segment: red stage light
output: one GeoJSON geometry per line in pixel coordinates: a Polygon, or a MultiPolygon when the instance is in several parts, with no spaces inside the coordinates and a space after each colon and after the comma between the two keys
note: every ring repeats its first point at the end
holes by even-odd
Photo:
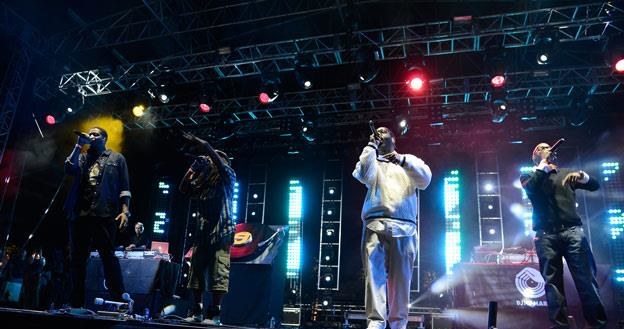
{"type": "Polygon", "coordinates": [[[45,120],[45,122],[49,125],[54,125],[56,122],[56,120],[54,116],[52,115],[46,115],[45,120]]]}
{"type": "Polygon", "coordinates": [[[491,85],[496,88],[502,87],[505,83],[505,77],[501,75],[497,75],[491,78],[491,85]]]}
{"type": "Polygon", "coordinates": [[[268,94],[264,92],[263,92],[259,94],[258,98],[261,104],[268,104],[271,100],[268,94]]]}
{"type": "Polygon", "coordinates": [[[412,76],[407,82],[411,90],[415,91],[419,91],[422,89],[424,85],[424,81],[422,77],[420,76],[412,76]]]}
{"type": "Polygon", "coordinates": [[[210,112],[211,110],[211,109],[210,105],[209,105],[205,103],[200,103],[199,107],[201,112],[206,113],[210,112]]]}
{"type": "Polygon", "coordinates": [[[616,63],[615,66],[615,71],[619,73],[623,73],[624,71],[624,58],[620,58],[616,63]]]}

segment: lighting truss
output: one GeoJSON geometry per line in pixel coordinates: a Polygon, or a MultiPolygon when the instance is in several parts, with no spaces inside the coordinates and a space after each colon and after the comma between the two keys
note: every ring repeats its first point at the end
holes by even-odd
{"type": "MultiPolygon", "coordinates": [[[[331,66],[352,62],[349,54],[360,46],[371,45],[378,46],[381,60],[403,59],[409,54],[419,52],[427,56],[474,52],[495,46],[507,48],[527,47],[533,45],[533,32],[539,27],[550,26],[557,29],[561,43],[585,40],[598,40],[607,36],[624,32],[624,10],[612,2],[602,2],[493,15],[474,18],[473,24],[457,25],[451,20],[377,29],[363,30],[354,32],[359,43],[346,48],[335,41],[347,34],[332,34],[237,47],[232,48],[228,54],[219,54],[219,50],[193,51],[194,47],[186,48],[184,54],[167,58],[121,65],[109,72],[96,69],[65,74],[58,78],[41,77],[36,83],[35,94],[39,96],[50,94],[46,89],[80,88],[87,97],[136,89],[141,85],[154,85],[149,74],[161,65],[167,65],[176,71],[176,83],[188,83],[214,79],[255,76],[264,71],[282,72],[294,70],[294,57],[299,53],[311,54],[315,66],[331,66]],[[61,81],[56,85],[49,85],[54,81],[61,81]]],[[[164,27],[159,13],[154,13],[159,17],[160,33],[165,36],[169,28],[164,27]]],[[[102,29],[95,34],[104,34],[109,32],[102,29]]],[[[115,32],[117,36],[124,36],[123,32],[115,32]]],[[[129,38],[123,42],[130,42],[136,39],[129,38]]]]}
{"type": "MultiPolygon", "coordinates": [[[[150,107],[150,114],[140,118],[123,117],[127,129],[138,129],[195,126],[212,123],[218,120],[223,113],[230,113],[234,123],[271,120],[302,116],[305,111],[316,111],[319,115],[358,114],[364,119],[381,115],[373,112],[386,112],[393,109],[409,107],[413,109],[425,109],[434,106],[457,106],[461,109],[450,113],[453,117],[472,114],[474,107],[462,106],[467,104],[476,105],[483,104],[487,99],[489,91],[489,79],[487,75],[462,76],[431,80],[429,93],[422,95],[415,95],[409,91],[403,83],[380,83],[362,87],[355,97],[345,88],[301,91],[281,95],[279,101],[268,106],[259,105],[255,96],[244,96],[236,98],[216,100],[213,105],[214,111],[208,114],[200,112],[195,104],[166,105],[150,107]]],[[[569,106],[570,94],[577,88],[586,88],[593,94],[609,94],[622,92],[622,77],[613,74],[608,66],[587,66],[536,72],[532,71],[508,73],[508,100],[511,104],[520,103],[529,98],[537,100],[544,110],[560,109],[569,106]]],[[[337,117],[325,123],[329,125],[349,125],[349,119],[345,122],[343,117],[337,117]]],[[[318,125],[323,128],[323,120],[318,125]]]]}

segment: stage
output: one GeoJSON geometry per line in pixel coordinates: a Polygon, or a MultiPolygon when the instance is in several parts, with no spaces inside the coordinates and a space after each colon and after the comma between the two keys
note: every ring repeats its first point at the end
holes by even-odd
{"type": "Polygon", "coordinates": [[[134,317],[121,315],[103,315],[95,313],[91,314],[88,310],[46,311],[38,311],[7,308],[0,308],[0,322],[5,323],[4,328],[87,328],[91,329],[102,328],[196,328],[246,328],[248,327],[221,325],[222,326],[212,326],[199,323],[190,323],[182,321],[180,317],[165,317],[161,319],[153,319],[147,320],[135,315],[134,317]]]}

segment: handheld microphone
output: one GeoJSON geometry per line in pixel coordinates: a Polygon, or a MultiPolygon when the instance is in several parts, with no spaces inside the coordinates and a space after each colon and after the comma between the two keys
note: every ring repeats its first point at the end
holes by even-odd
{"type": "Polygon", "coordinates": [[[128,306],[130,305],[126,302],[121,302],[106,300],[104,300],[104,299],[99,297],[94,299],[94,304],[97,305],[104,305],[113,306],[117,309],[118,309],[124,306],[128,306]]]}
{"type": "Polygon", "coordinates": [[[561,138],[550,147],[550,152],[553,153],[554,153],[559,146],[564,142],[565,142],[565,139],[563,138],[561,138]]]}
{"type": "Polygon", "coordinates": [[[373,120],[369,120],[369,127],[372,133],[375,137],[375,138],[380,140],[380,138],[379,134],[376,130],[373,120]]]}
{"type": "Polygon", "coordinates": [[[111,306],[115,308],[115,310],[119,310],[123,307],[126,307],[128,313],[131,313],[133,309],[134,300],[132,299],[128,293],[123,293],[121,297],[125,302],[119,302],[115,301],[105,300],[103,298],[99,298],[99,297],[94,299],[94,304],[97,305],[106,305],[111,306]]]}
{"type": "Polygon", "coordinates": [[[81,132],[77,130],[73,130],[73,131],[77,136],[82,137],[89,139],[89,135],[87,133],[81,132]]]}

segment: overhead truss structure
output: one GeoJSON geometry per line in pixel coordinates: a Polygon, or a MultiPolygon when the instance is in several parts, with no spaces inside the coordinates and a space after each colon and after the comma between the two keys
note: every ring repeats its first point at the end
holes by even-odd
{"type": "MultiPolygon", "coordinates": [[[[438,119],[474,114],[475,107],[462,106],[468,104],[483,105],[487,102],[491,88],[488,75],[462,76],[429,81],[429,90],[423,94],[418,94],[408,89],[404,83],[383,83],[361,86],[361,89],[352,90],[346,87],[333,89],[301,91],[281,95],[275,103],[267,105],[259,104],[255,96],[216,100],[213,104],[213,111],[206,113],[201,112],[196,104],[182,104],[151,107],[145,117],[135,118],[130,115],[122,114],[127,129],[186,127],[228,121],[233,123],[250,121],[255,122],[313,115],[319,126],[347,125],[355,123],[345,119],[344,115],[355,115],[363,122],[379,115],[387,117],[390,110],[409,109],[412,116],[418,116],[422,111],[435,107],[447,108],[438,119]]],[[[614,74],[611,68],[605,65],[540,71],[529,71],[508,73],[507,98],[512,108],[520,108],[528,98],[534,101],[533,110],[558,109],[568,107],[572,100],[571,96],[579,90],[585,94],[596,95],[618,93],[623,91],[622,84],[624,77],[614,74]]]]}
{"type": "MultiPolygon", "coordinates": [[[[555,29],[561,43],[585,40],[600,40],[612,35],[624,33],[624,10],[618,2],[593,3],[501,14],[473,18],[469,24],[458,24],[452,20],[377,29],[356,31],[352,35],[340,34],[325,35],[224,49],[197,51],[192,47],[187,48],[185,54],[149,61],[125,64],[109,70],[96,69],[64,74],[59,77],[43,77],[38,79],[35,85],[35,94],[45,99],[59,91],[77,90],[85,96],[96,96],[154,86],[154,78],[164,65],[176,71],[175,79],[178,84],[237,77],[256,76],[266,72],[281,72],[294,70],[294,57],[300,53],[313,55],[314,65],[319,67],[339,65],[353,62],[352,52],[362,46],[374,46],[378,48],[381,60],[402,59],[414,54],[422,54],[426,56],[475,52],[495,47],[514,48],[534,45],[536,31],[545,28],[555,29]],[[341,40],[348,38],[358,41],[347,46],[341,40]]],[[[147,37],[146,35],[183,35],[187,29],[194,30],[191,26],[171,27],[171,20],[164,17],[164,8],[152,6],[152,15],[148,23],[161,26],[143,34],[117,31],[133,30],[134,23],[112,24],[110,28],[92,33],[81,33],[80,41],[72,41],[71,50],[79,50],[81,44],[90,47],[114,46],[120,43],[127,43],[147,37]],[[92,41],[93,34],[101,36],[92,41]],[[114,44],[105,40],[118,40],[114,44]]],[[[295,5],[301,12],[334,8],[331,1],[315,3],[316,9],[304,6],[301,1],[295,1],[295,5]]],[[[57,42],[61,46],[71,41],[66,40],[57,42]]],[[[119,16],[118,20],[123,22],[125,16],[119,16]]],[[[234,16],[229,16],[230,21],[235,23],[234,16]]],[[[162,1],[149,2],[163,5],[162,1]]],[[[65,36],[72,40],[78,36],[65,36]]]]}

